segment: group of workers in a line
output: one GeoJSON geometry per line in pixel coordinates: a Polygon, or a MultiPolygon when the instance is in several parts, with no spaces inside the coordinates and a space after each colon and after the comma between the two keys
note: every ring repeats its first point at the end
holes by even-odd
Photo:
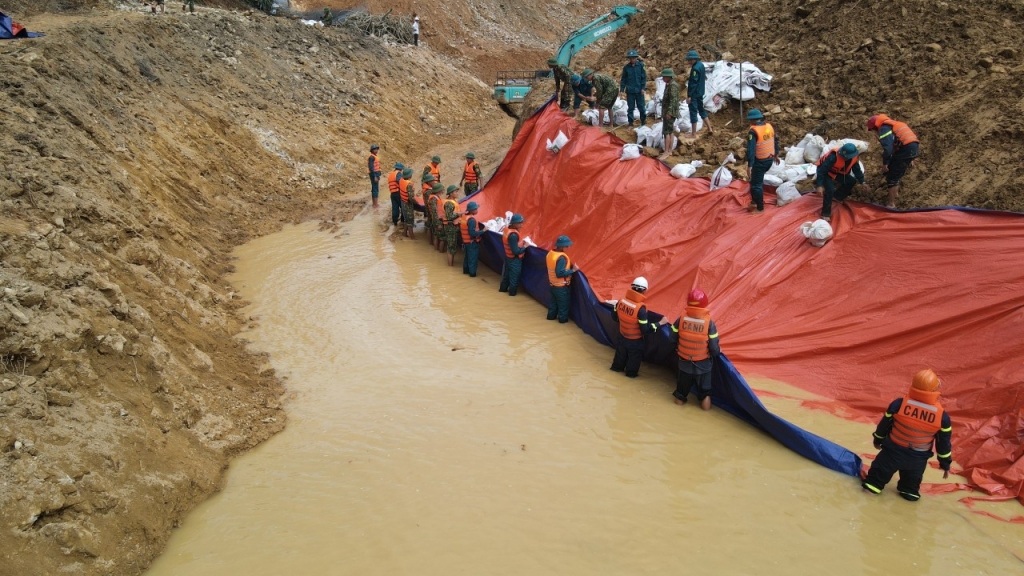
{"type": "MultiPolygon", "coordinates": [[[[647,78],[645,67],[636,50],[630,50],[618,82],[587,67],[578,75],[552,57],[547,63],[553,74],[560,107],[568,113],[571,98],[574,117],[579,118],[581,105],[585,102],[597,111],[602,125],[606,115],[611,123],[611,108],[620,96],[626,101],[628,126],[634,126],[634,110],[643,126],[647,119],[645,97],[647,78]]],[[[866,128],[877,136],[882,148],[882,170],[887,184],[887,207],[894,209],[902,178],[919,153],[919,140],[907,124],[893,119],[883,114],[875,114],[868,120],[866,128]]],[[[843,202],[858,186],[863,193],[867,188],[856,145],[848,144],[818,160],[814,190],[823,197],[821,217],[830,222],[833,201],[843,202]]],[[[751,109],[746,117],[749,122],[746,156],[751,197],[747,211],[760,214],[764,209],[763,186],[764,176],[779,159],[779,145],[774,129],[759,109],[751,109]]],[[[690,49],[684,57],[690,66],[686,88],[686,100],[691,128],[689,138],[696,138],[698,119],[702,119],[710,135],[714,133],[704,104],[707,74],[698,52],[690,49]]],[[[680,105],[680,88],[673,68],[664,68],[660,74],[666,84],[662,101],[664,148],[660,160],[667,160],[676,145],[674,125],[680,105]]]]}

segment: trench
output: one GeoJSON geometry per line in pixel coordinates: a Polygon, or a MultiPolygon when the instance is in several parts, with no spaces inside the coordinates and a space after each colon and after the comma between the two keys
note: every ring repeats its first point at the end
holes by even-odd
{"type": "MultiPolygon", "coordinates": [[[[950,497],[928,497],[916,504],[905,503],[890,490],[880,498],[863,495],[853,480],[806,461],[727,413],[671,403],[669,373],[645,367],[636,381],[608,371],[612,352],[573,327],[545,321],[545,309],[527,297],[510,298],[497,292],[497,276],[485,269],[475,280],[461,274],[460,256],[453,270],[423,240],[388,242],[373,214],[362,214],[333,233],[319,232],[315,224],[298,225],[240,247],[234,284],[251,305],[245,312],[257,321],[243,336],[267,354],[289,389],[287,430],[233,462],[220,493],[190,513],[148,575],[307,574],[820,574],[823,566],[854,574],[1018,574],[1024,529],[969,515],[950,497]]],[[[814,430],[843,438],[870,434],[871,426],[813,413],[814,430]]],[[[794,401],[766,399],[783,417],[801,410],[794,401]]]]}

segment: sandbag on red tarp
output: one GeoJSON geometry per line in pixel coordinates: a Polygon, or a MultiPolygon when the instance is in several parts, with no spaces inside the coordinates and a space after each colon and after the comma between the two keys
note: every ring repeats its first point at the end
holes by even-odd
{"type": "Polygon", "coordinates": [[[42,33],[29,32],[20,24],[14,21],[4,13],[0,11],[0,40],[6,39],[29,38],[33,38],[43,36],[42,33]]]}
{"type": "MultiPolygon", "coordinates": [[[[906,392],[913,372],[931,366],[943,377],[942,400],[954,421],[954,458],[971,484],[987,493],[1024,500],[1024,220],[1024,215],[989,211],[950,209],[899,212],[851,201],[833,210],[834,240],[818,250],[797,231],[801,223],[818,218],[821,196],[809,195],[779,209],[770,200],[765,214],[750,215],[744,209],[750,199],[746,181],[712,192],[706,179],[675,179],[662,163],[648,158],[619,162],[623,142],[599,129],[581,125],[550,105],[525,123],[500,167],[481,193],[474,195],[484,220],[514,209],[527,217],[522,231],[545,249],[561,234],[569,234],[575,242],[571,252],[599,299],[618,299],[636,275],[649,279],[648,308],[675,320],[691,287],[699,284],[710,296],[724,351],[743,374],[769,377],[793,384],[834,401],[816,403],[846,417],[876,420],[890,401],[906,392]],[[557,155],[546,150],[545,142],[562,130],[570,141],[557,155]]],[[[656,361],[671,363],[671,350],[662,350],[656,361]]]]}

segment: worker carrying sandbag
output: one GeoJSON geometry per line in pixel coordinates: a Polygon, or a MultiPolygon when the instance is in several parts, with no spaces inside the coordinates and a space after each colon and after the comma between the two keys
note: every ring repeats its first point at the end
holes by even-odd
{"type": "Polygon", "coordinates": [[[638,376],[638,372],[643,359],[645,345],[643,337],[647,333],[654,333],[657,329],[657,324],[649,321],[646,307],[644,303],[649,282],[643,277],[637,277],[632,283],[625,296],[616,302],[612,318],[619,326],[619,337],[616,344],[616,350],[610,370],[617,372],[624,372],[627,377],[634,378],[638,376]]]}
{"type": "Polygon", "coordinates": [[[708,296],[699,288],[694,288],[688,295],[687,304],[683,313],[672,326],[672,336],[676,343],[678,360],[676,383],[676,389],[673,394],[677,405],[685,404],[692,388],[696,386],[695,392],[703,410],[709,410],[711,406],[711,372],[714,361],[721,354],[718,331],[708,308],[708,296]]]}
{"type": "Polygon", "coordinates": [[[895,201],[899,191],[902,178],[919,154],[919,139],[906,123],[894,120],[883,114],[878,114],[870,117],[866,125],[867,130],[876,133],[882,148],[882,171],[885,175],[888,195],[887,202],[887,208],[896,208],[895,201]]]}
{"type": "Polygon", "coordinates": [[[859,154],[856,146],[851,143],[846,143],[839,148],[831,151],[820,158],[817,164],[815,184],[817,192],[823,196],[821,218],[828,222],[831,222],[831,213],[833,200],[843,202],[853,190],[855,185],[864,186],[865,182],[862,168],[859,163],[859,154]]]}
{"type": "Polygon", "coordinates": [[[779,146],[772,125],[766,122],[763,113],[757,109],[751,109],[746,116],[750,124],[747,141],[747,160],[749,171],[749,182],[751,197],[751,202],[747,208],[750,213],[762,213],[764,209],[763,188],[764,176],[768,171],[778,160],[779,146]]]}
{"type": "Polygon", "coordinates": [[[908,394],[891,402],[873,435],[873,444],[880,452],[872,464],[862,484],[863,488],[870,493],[879,494],[897,471],[900,475],[896,490],[904,499],[914,502],[921,498],[919,489],[934,446],[944,479],[948,477],[951,461],[951,419],[939,402],[941,382],[934,370],[926,369],[918,372],[914,377],[908,394]]]}
{"type": "Polygon", "coordinates": [[[554,249],[548,252],[546,259],[546,265],[548,274],[551,296],[547,314],[547,320],[557,320],[561,323],[567,323],[569,319],[570,293],[571,276],[579,269],[571,261],[565,250],[573,244],[568,236],[562,235],[557,238],[554,249]]]}

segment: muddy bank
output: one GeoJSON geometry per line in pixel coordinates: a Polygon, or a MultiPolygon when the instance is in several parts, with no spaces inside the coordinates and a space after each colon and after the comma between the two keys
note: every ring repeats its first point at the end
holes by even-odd
{"type": "Polygon", "coordinates": [[[432,52],[394,48],[338,30],[313,29],[257,13],[203,10],[199,17],[103,13],[75,19],[52,15],[22,21],[49,34],[43,39],[2,44],[0,182],[0,574],[130,574],[140,572],[157,553],[182,515],[217,489],[227,458],[260,442],[283,427],[279,385],[270,366],[233,338],[247,321],[235,313],[243,303],[222,275],[232,269],[229,250],[247,239],[310,218],[345,220],[366,203],[365,154],[371,141],[382,145],[382,162],[427,156],[432,144],[503,125],[500,112],[480,108],[489,90],[432,52]]]}

